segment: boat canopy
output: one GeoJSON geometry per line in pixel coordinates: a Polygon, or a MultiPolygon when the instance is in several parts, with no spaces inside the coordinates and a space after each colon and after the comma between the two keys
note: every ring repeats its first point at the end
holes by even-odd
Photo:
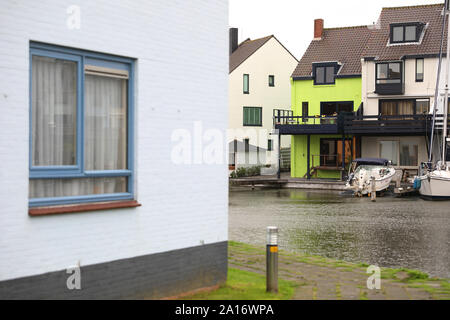
{"type": "Polygon", "coordinates": [[[363,165],[379,165],[386,166],[389,164],[389,160],[380,158],[359,158],[352,161],[358,165],[356,166],[363,165]]]}

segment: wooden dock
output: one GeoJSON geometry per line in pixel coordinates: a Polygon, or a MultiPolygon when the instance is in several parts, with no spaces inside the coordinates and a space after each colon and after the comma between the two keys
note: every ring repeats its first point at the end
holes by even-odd
{"type": "Polygon", "coordinates": [[[289,182],[288,181],[287,179],[268,178],[254,177],[250,177],[248,178],[242,178],[230,179],[230,186],[250,186],[254,188],[255,187],[265,187],[269,186],[272,187],[276,186],[281,187],[289,182]]]}
{"type": "Polygon", "coordinates": [[[405,185],[403,186],[394,188],[394,192],[395,196],[399,197],[416,196],[418,195],[418,190],[414,189],[412,185],[405,185]]]}
{"type": "Polygon", "coordinates": [[[239,186],[250,187],[254,188],[257,187],[268,187],[273,188],[273,187],[293,189],[301,189],[324,190],[330,190],[341,191],[345,190],[345,182],[340,181],[336,180],[318,179],[311,179],[311,180],[299,178],[292,178],[289,173],[282,173],[280,180],[275,176],[263,176],[236,178],[230,179],[229,182],[230,187],[235,187],[239,186]]]}

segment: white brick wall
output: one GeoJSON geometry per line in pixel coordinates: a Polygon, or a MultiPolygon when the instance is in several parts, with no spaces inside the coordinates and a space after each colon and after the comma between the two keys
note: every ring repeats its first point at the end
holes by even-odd
{"type": "Polygon", "coordinates": [[[207,244],[227,240],[227,164],[204,166],[177,166],[171,163],[171,132],[177,128],[192,129],[194,121],[203,121],[204,128],[227,129],[228,69],[228,0],[222,0],[150,0],[91,1],[85,0],[52,0],[20,1],[1,1],[0,10],[0,280],[10,279],[64,269],[80,261],[82,266],[199,245],[202,240],[207,244]],[[137,200],[143,204],[140,208],[32,218],[28,216],[28,203],[29,65],[28,61],[30,40],[136,58],[136,167],[136,186],[137,200]],[[81,9],[81,30],[70,30],[66,27],[67,9],[71,5],[79,5],[81,9]]]}

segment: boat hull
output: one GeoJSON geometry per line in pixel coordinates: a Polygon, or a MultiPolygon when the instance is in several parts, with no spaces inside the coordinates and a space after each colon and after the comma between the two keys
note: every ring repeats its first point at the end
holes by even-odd
{"type": "Polygon", "coordinates": [[[371,180],[371,176],[375,176],[375,188],[376,192],[380,192],[385,190],[389,188],[391,181],[395,174],[395,169],[391,168],[386,168],[387,172],[386,176],[379,176],[376,172],[380,170],[378,169],[372,171],[366,170],[361,174],[357,174],[357,177],[356,177],[347,183],[346,188],[348,190],[352,190],[356,193],[363,195],[371,193],[372,189],[371,180]]]}
{"type": "Polygon", "coordinates": [[[426,200],[450,200],[450,173],[446,171],[440,172],[433,172],[426,175],[420,178],[421,182],[419,191],[422,198],[426,200]]]}

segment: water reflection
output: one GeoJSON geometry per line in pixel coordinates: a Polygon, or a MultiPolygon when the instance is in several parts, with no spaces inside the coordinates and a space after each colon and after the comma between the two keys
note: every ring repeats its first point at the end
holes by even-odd
{"type": "Polygon", "coordinates": [[[343,195],[338,192],[325,192],[281,189],[279,190],[231,191],[229,199],[230,240],[241,241],[261,245],[265,243],[265,226],[275,225],[280,228],[280,245],[286,249],[355,262],[363,262],[388,267],[405,267],[419,269],[440,277],[450,277],[450,202],[429,202],[416,198],[407,198],[401,199],[390,197],[378,198],[376,203],[370,202],[368,198],[355,198],[343,195]]]}

